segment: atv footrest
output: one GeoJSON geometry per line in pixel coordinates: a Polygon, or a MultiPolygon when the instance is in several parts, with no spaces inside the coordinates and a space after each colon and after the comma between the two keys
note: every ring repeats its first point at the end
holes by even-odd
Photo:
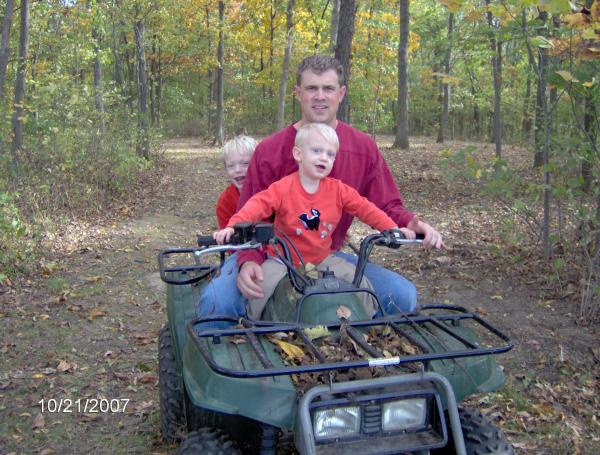
{"type": "Polygon", "coordinates": [[[223,317],[192,320],[187,327],[189,335],[207,363],[213,370],[223,375],[232,377],[249,378],[362,368],[399,367],[406,364],[423,363],[439,360],[496,354],[509,351],[513,346],[507,336],[475,314],[459,306],[437,304],[423,307],[420,314],[396,314],[365,321],[348,321],[341,319],[340,323],[316,327],[321,335],[315,339],[315,327],[296,323],[286,323],[246,320],[223,317]],[[355,356],[349,360],[330,360],[326,351],[318,342],[323,339],[323,334],[336,338],[341,343],[348,343],[355,356]],[[403,349],[392,352],[388,349],[383,349],[379,340],[392,337],[403,349]],[[297,358],[289,354],[289,344],[301,349],[309,358],[298,365],[297,358]],[[229,328],[210,328],[216,324],[231,324],[229,328]],[[225,360],[235,351],[236,362],[225,360]],[[295,340],[289,343],[286,339],[295,340]],[[378,341],[373,343],[369,339],[378,341]]]}

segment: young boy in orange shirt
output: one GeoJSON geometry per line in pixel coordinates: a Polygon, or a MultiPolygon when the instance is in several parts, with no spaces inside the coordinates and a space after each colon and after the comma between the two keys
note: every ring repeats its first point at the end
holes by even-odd
{"type": "Polygon", "coordinates": [[[220,195],[216,206],[216,212],[219,229],[222,229],[226,227],[230,218],[235,214],[242,187],[249,163],[257,143],[252,137],[241,135],[230,140],[224,144],[222,151],[225,169],[228,177],[231,183],[220,195]]]}
{"type": "MultiPolygon", "coordinates": [[[[215,232],[213,236],[219,243],[223,243],[230,238],[234,231],[232,226],[240,222],[259,221],[275,214],[274,226],[292,239],[306,263],[313,263],[319,271],[330,269],[339,277],[352,282],[355,266],[331,254],[331,236],[344,211],[356,217],[380,231],[397,228],[396,223],[382,211],[352,188],[339,180],[328,177],[333,166],[339,145],[336,131],[324,123],[309,123],[298,129],[292,154],[298,165],[298,171],[291,174],[274,183],[248,200],[241,210],[230,219],[225,229],[215,232]]],[[[247,314],[252,319],[259,319],[266,304],[278,283],[287,273],[286,267],[275,258],[274,250],[269,246],[266,251],[266,257],[262,265],[264,279],[260,284],[264,297],[259,299],[250,299],[247,308],[247,314]]],[[[415,239],[415,232],[406,228],[400,228],[406,238],[415,239]]],[[[373,315],[376,310],[372,302],[365,303],[373,315]]],[[[293,253],[294,267],[300,264],[299,258],[293,253]]],[[[364,277],[362,286],[372,287],[364,277]]]]}

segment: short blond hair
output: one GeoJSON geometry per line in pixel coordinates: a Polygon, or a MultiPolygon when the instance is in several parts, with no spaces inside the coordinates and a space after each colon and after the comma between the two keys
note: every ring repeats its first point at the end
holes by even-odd
{"type": "Polygon", "coordinates": [[[295,142],[295,146],[302,147],[306,141],[310,133],[314,131],[318,133],[327,141],[331,144],[335,146],[336,150],[339,149],[339,140],[336,132],[333,128],[326,124],[322,123],[307,123],[300,127],[296,133],[295,142]]]}
{"type": "Polygon", "coordinates": [[[222,154],[224,161],[228,160],[233,154],[237,153],[243,155],[251,156],[254,152],[257,145],[257,141],[253,138],[249,136],[243,135],[239,135],[226,142],[223,146],[222,150],[222,154]]]}

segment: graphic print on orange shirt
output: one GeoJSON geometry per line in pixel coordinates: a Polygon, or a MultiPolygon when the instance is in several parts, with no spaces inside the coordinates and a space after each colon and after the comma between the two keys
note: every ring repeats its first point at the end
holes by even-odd
{"type": "Polygon", "coordinates": [[[320,222],[320,213],[317,209],[311,208],[310,212],[311,212],[312,216],[310,216],[306,213],[303,213],[298,217],[302,222],[307,230],[318,230],[320,222]]]}

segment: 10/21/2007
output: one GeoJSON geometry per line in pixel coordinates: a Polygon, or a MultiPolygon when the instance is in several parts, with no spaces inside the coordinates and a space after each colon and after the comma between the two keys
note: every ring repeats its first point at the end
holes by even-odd
{"type": "Polygon", "coordinates": [[[37,402],[41,407],[41,412],[56,413],[124,413],[130,400],[126,398],[113,399],[101,398],[80,398],[76,399],[66,398],[41,399],[37,402]]]}

